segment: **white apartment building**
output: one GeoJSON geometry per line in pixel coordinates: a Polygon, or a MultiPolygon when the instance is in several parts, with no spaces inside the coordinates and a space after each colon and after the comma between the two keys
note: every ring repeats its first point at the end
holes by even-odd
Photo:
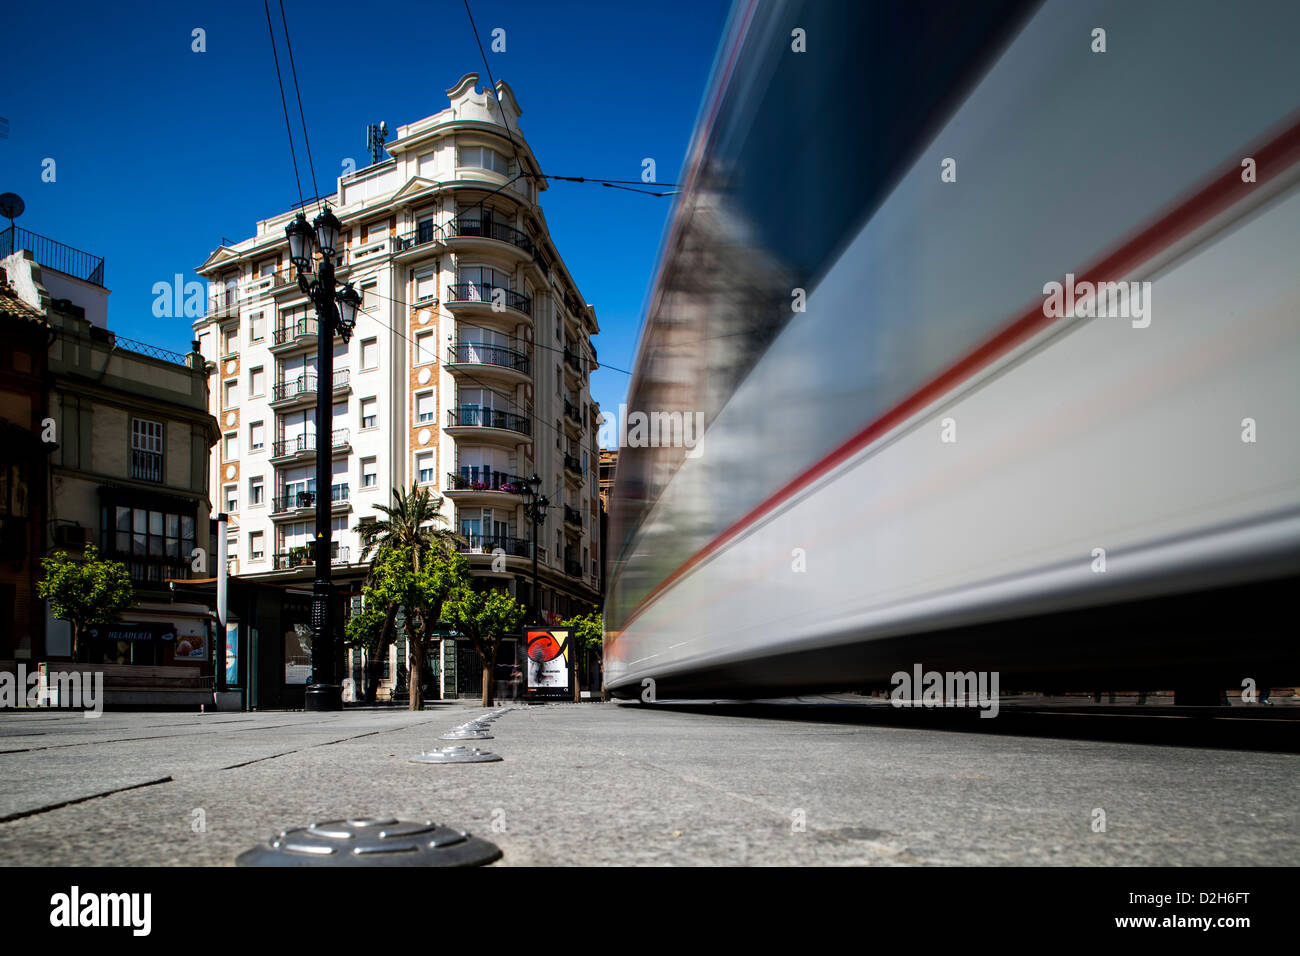
{"type": "MultiPolygon", "coordinates": [[[[516,489],[534,471],[552,504],[538,546],[542,612],[560,617],[590,608],[600,594],[597,408],[588,391],[598,324],[553,245],[538,198],[547,185],[518,125],[519,107],[507,83],[479,91],[477,74],[468,74],[448,91],[449,109],[397,129],[385,160],[341,178],[329,204],[343,225],[336,262],[339,280],[353,283],[363,298],[352,340],[335,339],[332,482],[336,582],[345,592],[363,576],[356,526],[413,481],[442,495],[447,524],[465,536],[474,574],[497,579],[523,602],[531,604],[531,527],[516,489]],[[497,548],[506,552],[505,568],[491,561],[497,548]]],[[[212,410],[223,433],[211,467],[215,509],[230,513],[232,570],[243,579],[308,587],[312,574],[307,547],[314,533],[316,361],[316,320],[289,261],[285,229],[295,210],[258,222],[255,236],[217,249],[198,270],[211,289],[209,310],[193,327],[211,374],[212,410]]]]}

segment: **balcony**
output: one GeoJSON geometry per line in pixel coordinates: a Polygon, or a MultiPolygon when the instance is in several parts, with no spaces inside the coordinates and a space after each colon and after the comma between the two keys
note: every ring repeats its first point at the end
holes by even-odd
{"type": "Polygon", "coordinates": [[[580,477],[584,475],[584,471],[580,460],[576,457],[566,453],[563,457],[563,464],[565,472],[574,474],[580,477]]]}
{"type": "MultiPolygon", "coordinates": [[[[312,433],[288,439],[282,439],[273,443],[271,459],[272,463],[278,464],[312,456],[316,450],[316,435],[312,433]]],[[[348,429],[336,429],[331,434],[331,446],[334,454],[346,454],[350,449],[350,434],[348,429]]]]}
{"type": "Polygon", "coordinates": [[[581,414],[579,406],[566,397],[564,400],[564,413],[565,417],[570,419],[577,423],[581,424],[581,414]]]}
{"type": "MultiPolygon", "coordinates": [[[[283,493],[272,500],[272,514],[277,517],[283,515],[295,515],[304,511],[314,511],[316,494],[308,490],[290,493],[283,493]]],[[[346,511],[350,506],[350,490],[347,482],[331,486],[331,507],[333,511],[346,511]]]]}
{"type": "Polygon", "coordinates": [[[523,494],[527,489],[524,479],[519,476],[496,471],[468,469],[459,474],[447,473],[444,491],[459,497],[456,493],[480,494],[494,494],[517,495],[523,494]]]}
{"type": "Polygon", "coordinates": [[[133,479],[158,483],[163,483],[164,479],[163,460],[163,454],[132,449],[132,460],[131,475],[133,479]]]}
{"type": "Polygon", "coordinates": [[[294,348],[304,347],[315,343],[319,324],[315,318],[303,317],[291,323],[274,329],[272,335],[272,340],[269,346],[272,352],[281,351],[288,351],[294,348]]]}
{"type": "MultiPolygon", "coordinates": [[[[313,550],[310,546],[302,546],[288,551],[275,554],[273,562],[274,570],[291,570],[297,568],[309,568],[314,567],[315,561],[313,550]]],[[[345,565],[350,563],[350,548],[332,543],[331,548],[331,565],[345,565]]]]}
{"type": "Polygon", "coordinates": [[[467,252],[480,252],[490,254],[504,255],[516,262],[531,258],[534,253],[533,243],[526,234],[504,223],[491,220],[457,218],[450,221],[445,228],[445,237],[449,245],[460,248],[467,252]]]}
{"type": "Polygon", "coordinates": [[[444,303],[453,313],[472,314],[488,317],[500,314],[507,309],[531,319],[531,299],[524,295],[504,287],[481,283],[458,283],[447,286],[448,301],[444,303]]]}
{"type": "Polygon", "coordinates": [[[583,373],[583,368],[581,359],[577,354],[567,347],[563,351],[563,361],[567,369],[580,377],[583,373]]]}
{"type": "MultiPolygon", "coordinates": [[[[317,390],[317,376],[313,373],[304,373],[297,378],[274,384],[269,404],[273,407],[286,407],[305,402],[315,398],[317,390]]],[[[333,374],[333,390],[336,394],[350,392],[350,369],[336,369],[333,374]]]]}
{"type": "Polygon", "coordinates": [[[512,536],[498,536],[461,533],[462,543],[458,545],[457,551],[467,554],[493,554],[499,547],[507,556],[530,557],[531,553],[529,542],[525,539],[512,536]]]}
{"type": "Polygon", "coordinates": [[[475,375],[485,375],[503,379],[513,384],[528,382],[531,378],[531,364],[529,356],[512,348],[474,343],[459,343],[447,348],[446,368],[453,373],[472,369],[475,375]]]}
{"type": "Polygon", "coordinates": [[[581,563],[570,559],[566,559],[565,564],[565,571],[568,575],[580,578],[584,576],[581,563]]]}
{"type": "Polygon", "coordinates": [[[564,504],[563,515],[564,523],[582,528],[584,524],[582,514],[580,510],[564,504]]]}
{"type": "Polygon", "coordinates": [[[430,222],[422,223],[416,230],[392,237],[392,251],[395,256],[404,257],[404,254],[428,246],[423,251],[427,253],[432,253],[440,249],[445,240],[445,236],[442,227],[437,226],[430,222]]]}
{"type": "Polygon", "coordinates": [[[531,441],[531,420],[526,416],[497,409],[477,406],[463,406],[448,411],[448,423],[446,427],[448,434],[458,438],[477,438],[505,443],[513,446],[522,441],[531,441]]]}

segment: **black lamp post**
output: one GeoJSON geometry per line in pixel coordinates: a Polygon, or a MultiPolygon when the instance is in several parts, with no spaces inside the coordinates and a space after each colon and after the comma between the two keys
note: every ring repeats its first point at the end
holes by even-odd
{"type": "Polygon", "coordinates": [[[311,616],[312,638],[312,678],[305,692],[304,709],[311,711],[341,710],[342,704],[341,686],[335,675],[335,641],[330,616],[332,544],[331,501],[333,334],[339,333],[347,343],[354,329],[360,296],[350,283],[336,290],[334,258],[341,224],[327,206],[309,226],[301,211],[286,227],[291,261],[298,271],[298,284],[314,305],[317,316],[317,396],[316,419],[315,573],[311,616]],[[313,252],[321,253],[316,275],[312,278],[313,252]]]}
{"type": "Polygon", "coordinates": [[[533,548],[532,561],[533,587],[532,604],[534,621],[538,626],[543,623],[540,612],[538,573],[538,528],[545,520],[549,502],[547,498],[537,493],[542,480],[534,473],[525,481],[527,500],[524,509],[525,515],[531,519],[533,532],[532,537],[533,548]]]}

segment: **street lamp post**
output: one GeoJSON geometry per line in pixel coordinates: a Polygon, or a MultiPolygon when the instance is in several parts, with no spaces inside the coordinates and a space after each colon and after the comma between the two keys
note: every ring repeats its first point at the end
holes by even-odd
{"type": "Polygon", "coordinates": [[[350,283],[336,290],[334,257],[341,223],[326,206],[309,227],[301,211],[286,227],[291,262],[297,269],[299,286],[312,302],[317,316],[317,395],[316,418],[315,570],[311,616],[312,638],[312,678],[305,692],[304,708],[310,712],[342,709],[341,687],[335,675],[335,638],[330,617],[332,546],[331,500],[333,336],[337,331],[347,343],[353,331],[360,296],[350,283]],[[313,251],[321,253],[316,275],[312,277],[313,251]]]}
{"type": "Polygon", "coordinates": [[[532,603],[534,623],[538,625],[542,624],[539,599],[538,556],[539,525],[545,521],[549,500],[537,493],[542,480],[534,473],[526,481],[527,502],[524,507],[525,515],[531,519],[533,532],[532,537],[532,566],[533,586],[532,603]]]}

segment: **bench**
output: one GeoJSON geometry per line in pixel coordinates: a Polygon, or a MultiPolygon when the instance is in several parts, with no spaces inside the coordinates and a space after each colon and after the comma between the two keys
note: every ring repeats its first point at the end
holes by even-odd
{"type": "Polygon", "coordinates": [[[213,678],[199,675],[199,667],[183,665],[152,666],[148,665],[110,664],[95,665],[65,662],[40,664],[44,684],[48,673],[64,674],[81,673],[83,683],[88,675],[103,674],[104,708],[196,708],[213,704],[213,678]]]}

